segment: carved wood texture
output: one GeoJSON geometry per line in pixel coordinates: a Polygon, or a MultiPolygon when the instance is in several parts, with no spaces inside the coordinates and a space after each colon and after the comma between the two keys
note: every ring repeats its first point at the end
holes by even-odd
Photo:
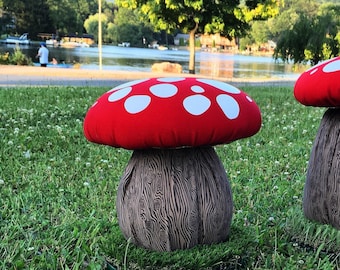
{"type": "Polygon", "coordinates": [[[331,225],[340,230],[340,109],[328,109],[325,113],[321,121],[319,129],[314,142],[309,163],[304,191],[303,207],[305,215],[308,219],[331,225]]]}
{"type": "Polygon", "coordinates": [[[201,147],[197,148],[136,150],[130,160],[121,179],[117,195],[117,211],[120,227],[125,237],[137,245],[149,249],[159,251],[170,251],[178,249],[187,249],[199,244],[210,244],[225,241],[229,233],[232,216],[232,194],[225,170],[213,147],[201,147]]]}

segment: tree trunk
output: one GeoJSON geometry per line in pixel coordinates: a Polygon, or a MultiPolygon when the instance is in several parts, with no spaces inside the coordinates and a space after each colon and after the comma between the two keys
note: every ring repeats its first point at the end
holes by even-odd
{"type": "Polygon", "coordinates": [[[191,74],[195,74],[195,36],[198,26],[198,24],[196,24],[195,28],[190,31],[189,36],[189,50],[190,54],[189,61],[189,73],[191,74]]]}
{"type": "Polygon", "coordinates": [[[304,192],[303,206],[305,215],[308,219],[331,225],[340,230],[340,109],[328,109],[323,116],[312,150],[307,173],[307,177],[304,192]]]}
{"type": "Polygon", "coordinates": [[[197,148],[135,150],[121,179],[117,195],[117,211],[120,227],[125,237],[138,246],[157,251],[170,251],[178,249],[187,249],[200,244],[210,244],[225,241],[229,233],[232,216],[232,194],[225,170],[213,147],[201,147],[197,148]]]}

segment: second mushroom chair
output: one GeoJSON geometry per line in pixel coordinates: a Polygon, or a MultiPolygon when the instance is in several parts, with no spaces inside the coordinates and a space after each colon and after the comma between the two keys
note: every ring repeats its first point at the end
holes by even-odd
{"type": "Polygon", "coordinates": [[[336,57],[312,67],[301,75],[296,82],[294,89],[295,98],[302,104],[307,106],[328,107],[321,121],[318,132],[314,141],[309,162],[304,190],[303,206],[304,214],[308,219],[331,225],[340,230],[340,57],[336,57]]]}
{"type": "Polygon", "coordinates": [[[90,142],[134,150],[120,181],[116,203],[119,226],[125,237],[138,246],[157,251],[168,251],[191,248],[199,244],[210,244],[226,241],[230,230],[233,209],[232,194],[226,172],[213,146],[231,142],[235,140],[251,136],[258,132],[261,126],[261,113],[256,103],[245,93],[231,85],[215,80],[186,77],[170,78],[166,77],[138,80],[120,85],[102,95],[88,111],[84,121],[84,135],[90,142]]]}

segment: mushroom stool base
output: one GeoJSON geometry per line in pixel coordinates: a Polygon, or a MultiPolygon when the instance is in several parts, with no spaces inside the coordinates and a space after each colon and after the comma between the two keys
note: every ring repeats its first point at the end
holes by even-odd
{"type": "Polygon", "coordinates": [[[121,179],[117,195],[117,211],[120,227],[125,237],[135,244],[151,250],[160,251],[170,251],[178,249],[187,249],[200,244],[210,244],[226,241],[229,234],[232,216],[232,194],[225,170],[214,148],[206,147],[170,149],[135,150],[129,162],[121,179]]]}
{"type": "Polygon", "coordinates": [[[322,223],[329,224],[338,229],[340,229],[340,109],[328,109],[323,116],[312,150],[308,168],[306,181],[304,191],[303,207],[305,216],[309,219],[322,223]]]}

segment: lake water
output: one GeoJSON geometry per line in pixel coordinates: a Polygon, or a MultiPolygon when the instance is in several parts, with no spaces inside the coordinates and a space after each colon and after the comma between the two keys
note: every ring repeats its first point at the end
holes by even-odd
{"type": "MultiPolygon", "coordinates": [[[[292,65],[276,62],[272,57],[243,55],[197,51],[196,54],[195,73],[210,76],[217,76],[227,78],[276,78],[295,79],[300,75],[292,71],[292,65]]],[[[161,50],[145,48],[132,48],[104,45],[102,48],[102,69],[107,70],[140,71],[151,71],[152,64],[166,61],[181,64],[185,73],[188,72],[189,50],[161,50]]],[[[48,47],[50,52],[50,58],[55,57],[59,62],[72,63],[79,63],[81,69],[99,69],[98,51],[98,47],[79,48],[48,47]]],[[[35,58],[38,49],[38,45],[31,45],[29,46],[19,46],[23,53],[32,58],[33,62],[38,62],[35,58]]],[[[0,44],[0,53],[11,52],[15,49],[15,45],[0,44]]]]}

